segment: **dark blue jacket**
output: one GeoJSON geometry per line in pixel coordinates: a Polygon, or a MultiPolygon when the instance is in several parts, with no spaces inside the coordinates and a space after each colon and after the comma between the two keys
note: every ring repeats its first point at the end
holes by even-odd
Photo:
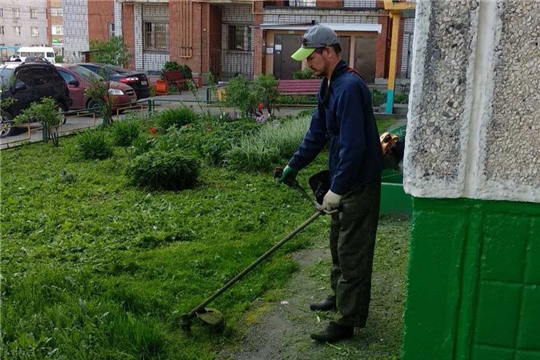
{"type": "Polygon", "coordinates": [[[330,173],[330,190],[336,194],[343,195],[355,189],[374,181],[380,181],[381,172],[383,167],[383,160],[381,146],[372,107],[371,94],[369,88],[357,73],[351,71],[342,59],[334,68],[329,87],[326,78],[322,81],[318,96],[318,105],[311,121],[310,127],[297,151],[290,160],[288,165],[295,170],[301,170],[313,161],[330,139],[329,169],[330,173]]]}

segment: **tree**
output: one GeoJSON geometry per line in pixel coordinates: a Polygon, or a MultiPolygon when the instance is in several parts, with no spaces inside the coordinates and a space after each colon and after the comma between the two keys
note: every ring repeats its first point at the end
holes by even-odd
{"type": "Polygon", "coordinates": [[[114,36],[107,42],[102,42],[95,40],[90,40],[90,48],[92,61],[95,62],[115,65],[125,67],[128,65],[133,56],[129,51],[128,46],[124,42],[122,36],[114,36]]]}

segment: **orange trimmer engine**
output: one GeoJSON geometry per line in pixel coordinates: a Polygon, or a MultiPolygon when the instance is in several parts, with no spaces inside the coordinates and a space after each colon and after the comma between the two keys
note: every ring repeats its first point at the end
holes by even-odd
{"type": "Polygon", "coordinates": [[[405,144],[404,138],[400,138],[400,137],[394,134],[388,132],[384,132],[380,137],[381,147],[384,160],[385,164],[385,168],[397,170],[400,170],[400,166],[403,160],[405,144]]]}

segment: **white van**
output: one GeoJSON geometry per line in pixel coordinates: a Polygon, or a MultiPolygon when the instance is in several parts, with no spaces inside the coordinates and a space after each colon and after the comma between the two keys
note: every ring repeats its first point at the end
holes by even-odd
{"type": "Polygon", "coordinates": [[[43,58],[47,60],[51,63],[55,63],[55,53],[53,47],[46,47],[33,46],[29,47],[21,47],[17,50],[17,54],[23,63],[27,57],[43,58]]]}

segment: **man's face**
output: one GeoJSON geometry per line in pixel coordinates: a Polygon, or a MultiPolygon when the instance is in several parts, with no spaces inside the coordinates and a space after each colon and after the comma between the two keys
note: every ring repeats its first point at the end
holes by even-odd
{"type": "Polygon", "coordinates": [[[317,76],[325,76],[328,68],[328,62],[327,58],[328,52],[328,47],[324,48],[316,49],[310,56],[306,58],[307,63],[309,67],[314,73],[317,76]]]}

